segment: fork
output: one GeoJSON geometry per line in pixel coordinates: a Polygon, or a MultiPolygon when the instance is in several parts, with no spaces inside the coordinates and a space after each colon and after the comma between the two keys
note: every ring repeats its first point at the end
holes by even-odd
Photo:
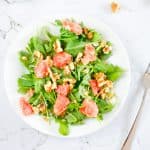
{"type": "Polygon", "coordinates": [[[150,87],[150,70],[149,72],[150,68],[150,62],[144,74],[143,78],[142,82],[143,81],[144,90],[144,94],[143,95],[141,104],[136,116],[136,117],[130,130],[128,135],[123,144],[121,148],[121,150],[131,150],[132,142],[135,135],[135,134],[137,127],[138,124],[141,116],[141,112],[142,113],[145,100],[146,95],[148,90],[150,87]]]}

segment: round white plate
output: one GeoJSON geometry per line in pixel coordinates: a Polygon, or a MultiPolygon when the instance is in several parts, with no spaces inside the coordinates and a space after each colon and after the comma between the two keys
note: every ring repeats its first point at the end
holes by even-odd
{"type": "MultiPolygon", "coordinates": [[[[22,115],[19,105],[19,100],[20,94],[18,94],[17,89],[17,80],[20,75],[25,71],[18,59],[18,52],[23,49],[24,49],[30,37],[37,33],[40,27],[47,25],[48,25],[48,23],[52,22],[56,19],[60,19],[65,18],[64,16],[62,17],[51,17],[44,19],[40,19],[28,27],[24,29],[18,35],[8,49],[8,52],[6,57],[5,68],[4,72],[5,86],[9,100],[12,105],[14,109],[27,124],[43,133],[59,137],[64,137],[58,133],[58,124],[56,124],[53,120],[49,123],[45,122],[40,116],[36,115],[26,117],[22,115]]],[[[70,133],[68,136],[64,136],[66,137],[76,137],[85,135],[91,133],[100,129],[110,123],[111,119],[112,121],[116,115],[122,107],[123,106],[128,92],[130,81],[130,69],[128,57],[126,50],[122,44],[119,38],[113,33],[109,27],[102,23],[93,19],[90,19],[78,17],[74,17],[75,20],[79,21],[83,21],[85,25],[90,26],[88,27],[94,28],[102,34],[103,38],[112,42],[113,46],[113,54],[111,58],[109,60],[111,63],[116,64],[120,66],[126,70],[125,74],[123,76],[115,85],[115,91],[117,95],[119,101],[116,106],[113,110],[112,112],[106,114],[103,121],[99,121],[95,119],[88,119],[83,125],[71,126],[70,127],[70,133]]],[[[53,32],[56,32],[54,28],[51,25],[50,28],[53,32]]]]}

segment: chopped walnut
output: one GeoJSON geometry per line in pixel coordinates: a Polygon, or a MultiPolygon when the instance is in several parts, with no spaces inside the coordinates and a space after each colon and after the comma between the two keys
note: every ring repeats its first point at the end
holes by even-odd
{"type": "Polygon", "coordinates": [[[52,81],[52,86],[51,87],[52,89],[56,89],[57,88],[56,80],[57,80],[58,76],[56,76],[57,75],[52,73],[51,69],[49,68],[49,75],[52,81]],[[57,77],[57,78],[56,78],[57,77]]]}
{"type": "Polygon", "coordinates": [[[53,65],[53,61],[50,56],[47,56],[46,59],[47,62],[50,67],[53,65]]]}
{"type": "Polygon", "coordinates": [[[89,32],[87,35],[88,40],[89,39],[92,39],[93,37],[93,32],[89,32]]]}
{"type": "Polygon", "coordinates": [[[113,82],[110,80],[106,80],[105,83],[106,87],[111,88],[113,88],[113,82]]]}
{"type": "Polygon", "coordinates": [[[83,32],[86,36],[87,35],[89,30],[87,30],[89,29],[85,27],[83,28],[83,32]]]}
{"type": "Polygon", "coordinates": [[[97,72],[94,76],[94,77],[96,80],[98,84],[99,90],[98,96],[99,96],[103,99],[110,99],[111,98],[111,94],[110,94],[112,90],[113,86],[113,82],[111,80],[107,80],[106,75],[104,73],[100,72],[98,74],[97,72]]]}
{"type": "Polygon", "coordinates": [[[102,98],[103,99],[108,98],[106,99],[110,99],[112,95],[110,94],[113,87],[113,82],[109,80],[106,80],[101,83],[103,83],[103,87],[102,85],[99,93],[99,94],[102,98]]]}
{"type": "Polygon", "coordinates": [[[72,90],[74,86],[74,84],[69,84],[70,88],[70,90],[72,90]]]}
{"type": "Polygon", "coordinates": [[[26,94],[26,98],[29,99],[34,95],[34,91],[31,87],[27,92],[26,94]]]}
{"type": "Polygon", "coordinates": [[[35,107],[32,107],[33,110],[35,114],[38,114],[39,112],[39,108],[35,107]]]}
{"type": "Polygon", "coordinates": [[[45,112],[46,110],[46,105],[42,103],[37,106],[39,110],[39,112],[45,112]]]}
{"type": "Polygon", "coordinates": [[[75,68],[74,63],[72,61],[69,65],[70,70],[74,70],[75,68]]]}
{"type": "Polygon", "coordinates": [[[98,87],[103,87],[105,84],[105,80],[102,80],[98,82],[98,87]]]}
{"type": "Polygon", "coordinates": [[[106,44],[106,40],[105,42],[104,40],[100,42],[100,47],[103,48],[105,47],[107,43],[106,44]]]}
{"type": "Polygon", "coordinates": [[[98,74],[97,72],[94,76],[97,81],[97,82],[101,82],[105,80],[106,79],[106,75],[104,73],[100,72],[98,74]]]}
{"type": "Polygon", "coordinates": [[[53,73],[53,76],[55,80],[56,80],[60,79],[60,75],[57,73],[53,73]]]}
{"type": "Polygon", "coordinates": [[[83,53],[79,52],[76,58],[75,62],[79,62],[81,59],[83,55],[83,53]]]}
{"type": "Polygon", "coordinates": [[[52,89],[56,89],[57,87],[57,86],[56,82],[53,82],[52,87],[52,89]]]}
{"type": "Polygon", "coordinates": [[[58,39],[54,42],[53,47],[56,53],[62,52],[64,50],[61,48],[61,44],[59,40],[58,39]]]}
{"type": "Polygon", "coordinates": [[[35,50],[33,55],[40,60],[43,60],[43,56],[41,52],[37,50],[36,51],[35,50]]]}
{"type": "Polygon", "coordinates": [[[110,51],[112,50],[112,47],[107,45],[101,50],[105,53],[103,54],[107,54],[111,52],[110,51]]]}
{"type": "Polygon", "coordinates": [[[111,10],[114,14],[115,13],[120,9],[120,6],[117,2],[113,1],[111,4],[111,10]]]}
{"type": "Polygon", "coordinates": [[[49,75],[53,82],[57,81],[56,80],[54,77],[54,76],[50,68],[49,69],[49,75]]]}
{"type": "Polygon", "coordinates": [[[63,80],[65,84],[66,83],[68,82],[68,83],[72,84],[76,83],[76,80],[72,78],[66,78],[63,80]]]}
{"type": "Polygon", "coordinates": [[[44,88],[46,92],[50,92],[52,88],[52,84],[51,81],[48,81],[44,86],[44,88]]]}
{"type": "Polygon", "coordinates": [[[66,74],[70,74],[71,72],[70,68],[68,67],[70,66],[65,66],[64,69],[64,73],[66,74]]]}

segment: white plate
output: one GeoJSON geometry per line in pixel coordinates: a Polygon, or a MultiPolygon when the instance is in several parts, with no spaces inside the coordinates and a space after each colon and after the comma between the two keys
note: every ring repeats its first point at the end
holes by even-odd
{"type": "MultiPolygon", "coordinates": [[[[12,105],[14,109],[27,124],[43,133],[59,137],[63,137],[65,136],[61,136],[58,132],[58,124],[52,121],[50,124],[46,122],[38,116],[34,115],[30,117],[26,117],[22,115],[21,111],[18,104],[20,94],[17,93],[17,79],[24,71],[24,70],[20,63],[18,59],[18,51],[25,48],[25,46],[28,41],[30,37],[37,33],[37,30],[41,27],[46,25],[50,22],[52,22],[56,19],[60,19],[63,17],[51,17],[48,19],[40,19],[33,24],[29,27],[24,29],[23,31],[19,33],[17,37],[12,44],[8,49],[8,52],[6,57],[5,68],[4,72],[5,86],[9,100],[12,105]]],[[[115,91],[118,97],[119,101],[113,111],[105,115],[103,121],[98,121],[95,119],[88,119],[85,124],[81,125],[74,126],[70,126],[70,134],[66,137],[76,137],[85,135],[91,133],[100,129],[110,123],[111,119],[112,121],[116,115],[122,107],[123,106],[128,92],[130,81],[130,69],[128,57],[127,53],[119,38],[113,33],[109,27],[102,23],[93,19],[89,19],[78,17],[74,17],[74,19],[79,21],[83,21],[85,25],[87,25],[92,28],[94,28],[98,31],[103,35],[104,39],[111,41],[113,44],[113,54],[111,58],[109,60],[111,63],[116,64],[120,66],[126,70],[126,71],[123,77],[119,80],[115,86],[115,91]]]]}

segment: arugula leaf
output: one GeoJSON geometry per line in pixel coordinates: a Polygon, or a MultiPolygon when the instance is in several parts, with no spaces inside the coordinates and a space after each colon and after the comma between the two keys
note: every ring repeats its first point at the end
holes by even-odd
{"type": "Polygon", "coordinates": [[[73,101],[81,102],[82,101],[81,94],[79,93],[77,88],[74,88],[69,94],[69,98],[73,101]]]}
{"type": "Polygon", "coordinates": [[[55,20],[55,25],[60,26],[62,26],[61,20],[55,20]]]}
{"type": "Polygon", "coordinates": [[[96,102],[99,108],[99,112],[102,114],[109,112],[113,109],[114,105],[111,103],[105,100],[99,99],[97,99],[96,102]]]}
{"type": "Polygon", "coordinates": [[[33,56],[32,54],[31,54],[27,51],[20,51],[19,54],[19,59],[20,61],[26,69],[27,69],[31,72],[33,72],[34,64],[35,66],[36,61],[33,56]]]}
{"type": "Polygon", "coordinates": [[[62,121],[60,121],[59,124],[59,133],[65,136],[69,134],[69,127],[67,123],[62,121]]]}
{"type": "Polygon", "coordinates": [[[29,99],[29,103],[33,105],[34,106],[36,106],[41,103],[41,93],[36,93],[29,99]]]}
{"type": "Polygon", "coordinates": [[[56,93],[53,89],[51,92],[43,92],[43,95],[45,98],[49,103],[54,104],[56,100],[56,93]]]}
{"type": "Polygon", "coordinates": [[[77,122],[77,118],[71,113],[70,113],[65,117],[68,123],[73,124],[71,123],[76,123],[77,122]]]}
{"type": "Polygon", "coordinates": [[[93,31],[93,37],[91,41],[94,42],[99,42],[102,38],[102,37],[99,33],[94,30],[93,31]]]}
{"type": "Polygon", "coordinates": [[[36,50],[40,51],[42,54],[45,54],[45,52],[42,40],[37,37],[32,37],[29,42],[27,48],[27,50],[31,53],[32,53],[36,50]]]}
{"type": "Polygon", "coordinates": [[[65,118],[66,119],[68,123],[73,124],[77,124],[82,123],[83,119],[85,118],[85,116],[79,112],[80,105],[78,104],[80,103],[70,103],[67,109],[68,112],[65,118]]]}
{"type": "Polygon", "coordinates": [[[123,75],[124,71],[122,70],[123,69],[118,66],[115,66],[112,71],[107,73],[108,80],[109,79],[113,81],[116,81],[117,80],[123,75]]]}
{"type": "Polygon", "coordinates": [[[18,80],[18,91],[22,93],[24,93],[28,91],[29,89],[34,87],[34,83],[33,79],[32,74],[25,74],[21,76],[18,80]]]}
{"type": "Polygon", "coordinates": [[[123,69],[116,65],[110,64],[107,63],[102,61],[99,59],[98,59],[92,64],[91,69],[92,69],[94,73],[101,72],[105,73],[107,75],[108,79],[113,80],[111,81],[115,81],[117,80],[122,76],[124,71],[123,70],[123,69]]]}
{"type": "Polygon", "coordinates": [[[45,79],[43,79],[35,78],[34,81],[34,85],[35,93],[38,93],[42,90],[45,83],[45,79]]]}
{"type": "Polygon", "coordinates": [[[86,42],[85,42],[78,40],[74,40],[67,42],[65,49],[65,51],[72,55],[73,57],[77,56],[79,52],[83,52],[86,42]]]}
{"type": "Polygon", "coordinates": [[[99,120],[103,120],[103,114],[102,113],[98,113],[97,119],[99,120]]]}
{"type": "Polygon", "coordinates": [[[98,57],[102,60],[105,60],[109,58],[112,54],[112,52],[107,53],[109,54],[104,54],[104,53],[99,56],[101,57],[98,57]]]}
{"type": "Polygon", "coordinates": [[[60,30],[60,40],[63,41],[67,42],[73,40],[77,40],[78,38],[78,37],[75,33],[71,32],[68,30],[62,27],[60,30]]]}
{"type": "Polygon", "coordinates": [[[65,116],[67,117],[65,117],[68,123],[71,124],[81,124],[83,120],[84,118],[85,120],[85,116],[78,111],[73,111],[75,112],[71,112],[67,115],[65,116]]]}
{"type": "Polygon", "coordinates": [[[69,112],[73,112],[78,110],[80,106],[79,103],[73,103],[75,102],[69,104],[67,109],[69,112]]]}

